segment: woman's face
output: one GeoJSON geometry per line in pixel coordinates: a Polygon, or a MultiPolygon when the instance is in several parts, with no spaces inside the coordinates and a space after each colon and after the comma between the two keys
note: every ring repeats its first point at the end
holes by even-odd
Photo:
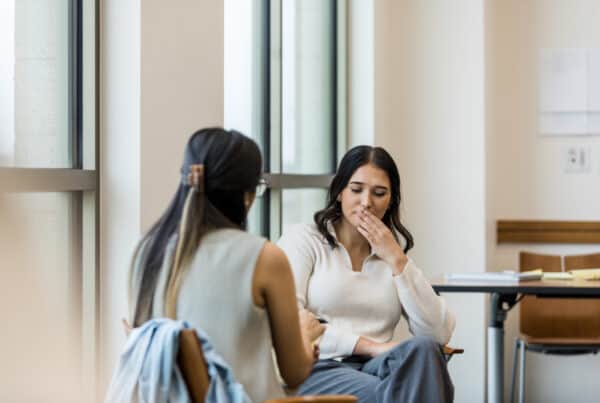
{"type": "Polygon", "coordinates": [[[344,218],[352,225],[356,227],[360,222],[358,215],[362,209],[368,210],[378,218],[382,219],[389,206],[391,198],[391,190],[389,177],[385,171],[371,164],[366,164],[357,169],[351,177],[347,185],[338,196],[338,201],[340,201],[344,218]]]}

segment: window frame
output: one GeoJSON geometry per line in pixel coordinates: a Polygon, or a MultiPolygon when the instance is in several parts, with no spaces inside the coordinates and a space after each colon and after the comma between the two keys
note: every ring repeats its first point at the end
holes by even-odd
{"type": "Polygon", "coordinates": [[[96,381],[99,347],[99,202],[99,128],[100,104],[99,95],[100,0],[69,0],[69,31],[68,90],[69,96],[68,139],[71,168],[44,168],[0,167],[0,192],[8,194],[49,193],[71,193],[70,222],[75,234],[75,252],[71,259],[78,271],[77,278],[80,288],[74,291],[81,302],[81,307],[73,307],[82,320],[80,325],[82,385],[81,396],[97,396],[98,385],[96,381]],[[84,118],[90,120],[90,125],[84,127],[84,118]],[[90,53],[84,59],[84,51],[90,53]],[[94,106],[85,110],[90,103],[94,106]]]}
{"type": "Polygon", "coordinates": [[[264,46],[270,51],[264,53],[262,63],[266,65],[264,82],[268,83],[265,92],[266,104],[263,125],[267,128],[264,140],[265,172],[264,176],[267,182],[267,190],[262,207],[263,222],[261,224],[263,235],[272,240],[277,240],[281,236],[283,208],[283,191],[287,189],[328,189],[339,161],[347,149],[347,54],[346,50],[347,36],[347,0],[332,0],[334,19],[332,30],[334,37],[335,51],[332,55],[334,68],[333,93],[332,103],[335,114],[332,135],[333,142],[330,172],[323,174],[297,174],[282,172],[282,42],[282,0],[267,0],[267,12],[268,30],[263,34],[264,46]]]}

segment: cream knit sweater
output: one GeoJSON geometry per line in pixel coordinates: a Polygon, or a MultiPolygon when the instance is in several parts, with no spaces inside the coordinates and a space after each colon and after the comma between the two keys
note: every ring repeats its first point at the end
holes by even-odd
{"type": "MultiPolygon", "coordinates": [[[[364,262],[361,272],[353,271],[348,253],[342,244],[333,250],[313,225],[299,224],[286,231],[278,243],[288,257],[294,274],[298,304],[328,321],[325,332],[320,341],[321,359],[342,357],[351,355],[360,335],[378,342],[387,342],[391,340],[394,329],[402,316],[406,317],[412,335],[429,335],[441,344],[447,344],[455,327],[454,315],[447,309],[445,300],[437,295],[421,271],[410,258],[401,275],[393,276],[390,266],[375,255],[370,255],[364,262]]],[[[331,233],[335,236],[333,229],[330,225],[331,233]]]]}

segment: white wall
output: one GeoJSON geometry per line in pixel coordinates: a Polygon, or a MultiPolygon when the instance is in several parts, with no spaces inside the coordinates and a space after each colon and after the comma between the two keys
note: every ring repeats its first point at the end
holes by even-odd
{"type": "Polygon", "coordinates": [[[101,19],[101,191],[101,330],[101,372],[100,393],[103,393],[125,340],[119,319],[127,315],[127,271],[135,243],[166,207],[178,183],[184,145],[190,134],[201,127],[223,124],[223,4],[219,2],[180,1],[168,7],[156,0],[122,2],[109,0],[102,2],[101,19]]]}
{"type": "MultiPolygon", "coordinates": [[[[542,137],[537,132],[538,57],[541,48],[600,48],[600,30],[597,23],[600,16],[600,3],[593,0],[541,0],[524,2],[519,0],[489,0],[486,4],[486,88],[488,156],[487,163],[487,198],[488,266],[492,269],[518,266],[518,250],[525,250],[552,253],[583,253],[600,250],[598,245],[559,245],[495,244],[495,220],[503,219],[597,220],[600,215],[600,136],[582,136],[542,137]],[[562,149],[568,145],[589,145],[592,151],[591,172],[582,174],[568,174],[563,171],[562,149]]],[[[527,373],[527,401],[561,402],[566,401],[589,402],[598,400],[598,387],[593,374],[600,372],[600,362],[597,356],[575,357],[556,357],[528,354],[527,373]]],[[[509,386],[510,364],[512,360],[512,341],[518,330],[518,308],[509,315],[506,333],[506,391],[509,386]]]]}
{"type": "MultiPolygon", "coordinates": [[[[430,279],[452,271],[485,271],[485,176],[483,0],[464,0],[453,2],[441,2],[433,0],[376,0],[374,12],[374,131],[375,143],[389,150],[397,162],[402,180],[403,220],[414,236],[416,247],[410,254],[430,279]]],[[[448,365],[455,384],[457,402],[483,402],[485,390],[485,300],[481,295],[444,295],[457,318],[457,326],[451,345],[466,348],[466,354],[455,359],[448,365]]]]}
{"type": "Polygon", "coordinates": [[[192,133],[203,127],[223,125],[223,74],[224,19],[222,2],[188,0],[175,2],[166,7],[163,0],[144,0],[142,4],[141,37],[141,169],[141,223],[143,231],[148,229],[163,211],[174,194],[180,179],[180,170],[185,144],[192,133]]]}

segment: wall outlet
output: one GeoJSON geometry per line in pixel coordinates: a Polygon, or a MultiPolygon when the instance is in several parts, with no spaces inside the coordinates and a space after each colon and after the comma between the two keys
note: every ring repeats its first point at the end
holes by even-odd
{"type": "Polygon", "coordinates": [[[563,151],[564,173],[583,173],[590,172],[591,160],[591,150],[589,146],[566,146],[563,151]]]}

